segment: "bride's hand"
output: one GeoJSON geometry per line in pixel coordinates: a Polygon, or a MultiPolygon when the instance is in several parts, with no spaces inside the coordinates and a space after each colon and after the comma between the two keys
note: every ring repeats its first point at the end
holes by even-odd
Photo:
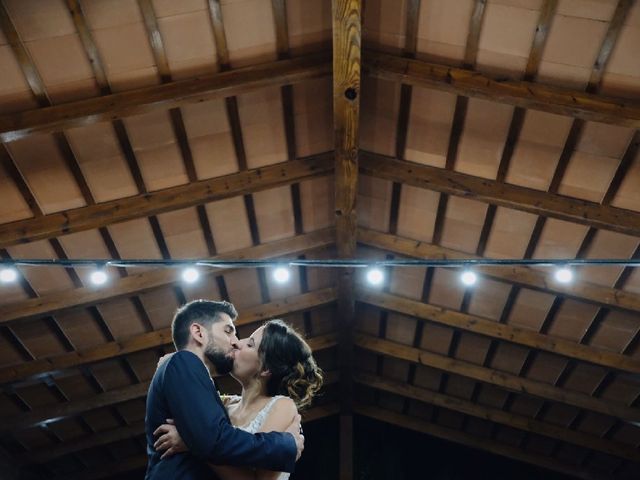
{"type": "Polygon", "coordinates": [[[159,369],[161,365],[162,365],[168,361],[174,354],[176,352],[172,352],[164,355],[159,358],[156,369],[159,369]]]}
{"type": "Polygon", "coordinates": [[[159,437],[154,444],[154,449],[157,451],[164,451],[161,457],[162,460],[175,454],[188,451],[187,447],[184,443],[177,430],[172,419],[167,419],[167,423],[160,426],[154,432],[154,436],[159,437]]]}

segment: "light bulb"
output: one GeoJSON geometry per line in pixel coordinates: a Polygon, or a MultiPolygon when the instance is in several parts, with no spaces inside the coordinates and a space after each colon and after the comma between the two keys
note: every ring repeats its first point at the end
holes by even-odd
{"type": "Polygon", "coordinates": [[[284,267],[279,267],[277,268],[276,268],[273,274],[273,278],[279,283],[284,283],[288,281],[290,277],[290,272],[288,268],[284,267]]]}
{"type": "Polygon", "coordinates": [[[17,272],[15,268],[7,267],[0,269],[0,281],[4,283],[8,283],[13,282],[17,279],[17,272]]]}
{"type": "Polygon", "coordinates": [[[556,281],[560,282],[561,283],[568,283],[572,281],[573,279],[573,272],[568,268],[564,267],[557,270],[556,271],[554,276],[555,276],[556,281]]]}
{"type": "Polygon", "coordinates": [[[200,274],[197,269],[196,269],[192,267],[187,267],[182,273],[182,279],[187,283],[192,283],[196,282],[199,278],[200,274]]]}
{"type": "Polygon", "coordinates": [[[475,284],[477,281],[477,276],[473,271],[467,270],[462,273],[461,278],[462,283],[467,286],[471,286],[475,284]]]}
{"type": "Polygon", "coordinates": [[[92,272],[90,276],[90,278],[91,282],[95,285],[102,285],[106,283],[108,279],[108,276],[105,271],[101,270],[97,270],[93,272],[92,272]]]}
{"type": "Polygon", "coordinates": [[[384,278],[384,274],[380,269],[376,268],[371,268],[367,273],[367,279],[370,284],[375,285],[379,285],[383,282],[384,278]]]}

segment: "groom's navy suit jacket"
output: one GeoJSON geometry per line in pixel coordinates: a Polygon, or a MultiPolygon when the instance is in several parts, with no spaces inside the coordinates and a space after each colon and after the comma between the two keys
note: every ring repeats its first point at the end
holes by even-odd
{"type": "Polygon", "coordinates": [[[278,432],[251,434],[233,427],[207,369],[201,360],[194,354],[188,351],[179,351],[157,369],[148,391],[145,425],[147,445],[148,463],[145,479],[150,480],[170,479],[209,480],[216,477],[206,463],[220,464],[261,468],[274,471],[293,472],[297,452],[293,435],[278,432]],[[169,418],[174,418],[177,429],[190,452],[177,454],[162,460],[152,447],[155,441],[153,432],[169,418]]]}

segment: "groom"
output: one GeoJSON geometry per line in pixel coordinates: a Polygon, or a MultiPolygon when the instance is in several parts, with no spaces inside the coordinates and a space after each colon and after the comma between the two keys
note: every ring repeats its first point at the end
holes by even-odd
{"type": "Polygon", "coordinates": [[[201,300],[195,300],[178,309],[172,322],[172,335],[177,352],[159,366],[151,382],[147,398],[145,425],[148,455],[149,459],[145,479],[149,480],[170,479],[211,479],[214,475],[208,463],[259,468],[274,471],[291,472],[304,447],[304,438],[300,433],[300,418],[299,414],[284,434],[277,432],[251,434],[233,427],[205,364],[205,358],[209,360],[219,374],[229,373],[233,365],[233,356],[238,340],[233,322],[238,315],[232,303],[201,300]],[[162,453],[154,450],[154,431],[169,418],[173,419],[180,434],[189,451],[161,458],[162,453]]]}

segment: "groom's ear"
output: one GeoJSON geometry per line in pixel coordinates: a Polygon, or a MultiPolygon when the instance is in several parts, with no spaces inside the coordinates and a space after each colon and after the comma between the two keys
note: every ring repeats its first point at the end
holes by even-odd
{"type": "Polygon", "coordinates": [[[205,329],[201,324],[197,323],[192,323],[189,328],[191,336],[197,343],[201,345],[205,343],[207,333],[206,333],[205,329]]]}

